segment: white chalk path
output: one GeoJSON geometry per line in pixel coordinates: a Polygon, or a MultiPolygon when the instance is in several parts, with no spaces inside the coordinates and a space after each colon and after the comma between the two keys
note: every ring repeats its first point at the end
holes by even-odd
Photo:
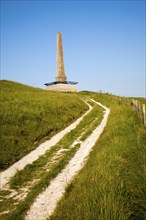
{"type": "Polygon", "coordinates": [[[48,150],[53,146],[57,144],[64,136],[65,135],[76,127],[82,120],[85,116],[86,115],[92,110],[92,106],[85,102],[89,107],[89,110],[85,113],[73,123],[60,132],[55,135],[49,140],[43,143],[38,147],[27,155],[25,156],[6,170],[0,173],[0,188],[4,188],[9,181],[11,177],[15,175],[17,171],[24,169],[25,166],[32,163],[36,160],[48,150]]]}
{"type": "Polygon", "coordinates": [[[74,156],[69,162],[68,164],[57,177],[53,179],[47,189],[36,198],[36,200],[32,205],[28,211],[25,217],[25,220],[44,220],[52,214],[56,207],[57,203],[61,198],[63,194],[65,191],[66,187],[70,182],[73,177],[78,173],[84,165],[87,157],[95,144],[100,135],[103,131],[106,125],[109,113],[110,113],[110,109],[107,108],[100,103],[96,102],[93,99],[92,101],[99,105],[105,109],[104,116],[102,120],[100,125],[96,127],[94,131],[92,133],[85,141],[81,143],[81,146],[74,156]]]}

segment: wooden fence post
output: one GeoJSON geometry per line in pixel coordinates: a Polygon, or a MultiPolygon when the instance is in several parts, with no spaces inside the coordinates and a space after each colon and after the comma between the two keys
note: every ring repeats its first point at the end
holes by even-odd
{"type": "Polygon", "coordinates": [[[145,104],[143,104],[143,116],[144,124],[146,127],[146,113],[145,104]]]}

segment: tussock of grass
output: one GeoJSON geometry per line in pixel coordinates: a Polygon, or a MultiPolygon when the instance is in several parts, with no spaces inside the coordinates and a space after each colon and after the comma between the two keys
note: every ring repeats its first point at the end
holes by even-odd
{"type": "MultiPolygon", "coordinates": [[[[128,104],[129,101],[123,99],[121,102],[112,100],[111,101],[111,112],[107,126],[102,134],[90,156],[86,165],[80,173],[68,187],[63,199],[60,201],[54,214],[49,220],[60,220],[64,219],[73,220],[91,220],[89,219],[110,220],[138,219],[145,220],[145,192],[144,169],[144,158],[146,146],[146,131],[140,119],[135,111],[128,104]]],[[[104,101],[108,103],[108,100],[104,101]]]]}
{"type": "Polygon", "coordinates": [[[12,82],[8,81],[0,81],[1,93],[1,108],[0,112],[1,126],[1,143],[0,152],[1,150],[0,159],[0,170],[4,170],[18,160],[35,148],[42,142],[47,139],[51,138],[54,134],[58,132],[70,124],[76,119],[82,115],[88,108],[86,104],[75,94],[65,93],[58,93],[34,88],[17,83],[12,82]]]}

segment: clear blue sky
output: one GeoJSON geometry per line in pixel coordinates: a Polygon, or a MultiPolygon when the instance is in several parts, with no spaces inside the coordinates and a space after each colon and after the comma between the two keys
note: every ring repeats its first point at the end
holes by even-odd
{"type": "Polygon", "coordinates": [[[145,18],[145,1],[140,0],[122,1],[33,1],[12,1],[1,0],[1,79],[6,79],[19,82],[36,87],[45,88],[44,83],[50,82],[55,80],[56,68],[56,36],[58,31],[62,32],[64,53],[65,69],[66,74],[69,81],[79,81],[78,90],[103,91],[123,96],[134,96],[145,97],[145,18]]]}

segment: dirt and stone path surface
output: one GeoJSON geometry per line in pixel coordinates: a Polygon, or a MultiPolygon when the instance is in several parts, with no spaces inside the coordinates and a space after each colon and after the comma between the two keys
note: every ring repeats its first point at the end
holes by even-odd
{"type": "Polygon", "coordinates": [[[92,106],[90,105],[86,102],[86,103],[89,107],[89,110],[79,118],[73,123],[63,130],[55,135],[49,140],[43,143],[37,148],[21,159],[6,170],[2,172],[1,171],[0,178],[0,188],[3,189],[9,181],[11,177],[13,177],[16,173],[18,171],[23,170],[26,165],[31,164],[38,159],[41,155],[45,154],[48,150],[59,142],[65,135],[76,127],[83,119],[92,109],[92,106]]]}
{"type": "Polygon", "coordinates": [[[86,101],[86,104],[89,106],[89,110],[85,113],[73,123],[63,130],[54,136],[49,140],[40,145],[40,146],[17,162],[5,171],[1,173],[0,184],[2,192],[6,192],[6,195],[0,196],[0,200],[3,207],[1,211],[0,216],[6,215],[10,213],[17,208],[17,204],[24,200],[31,191],[31,187],[37,183],[40,179],[41,175],[27,182],[27,184],[25,180],[25,185],[20,185],[19,189],[11,188],[9,184],[10,179],[19,171],[23,171],[26,166],[33,163],[34,161],[38,161],[43,154],[44,156],[54,148],[58,142],[70,132],[76,128],[84,118],[93,108],[87,101],[91,101],[100,106],[104,109],[104,115],[102,121],[84,141],[80,141],[84,131],[82,131],[77,138],[73,138],[73,141],[69,148],[67,149],[60,147],[54,153],[51,157],[51,159],[49,162],[47,158],[47,164],[44,165],[43,169],[39,170],[39,172],[50,172],[51,166],[55,163],[62,158],[63,154],[65,155],[78,144],[80,144],[80,148],[78,150],[70,160],[66,166],[50,183],[47,189],[41,193],[36,199],[28,211],[25,217],[25,220],[41,220],[45,219],[50,216],[53,212],[58,202],[62,196],[65,191],[66,187],[71,181],[74,176],[79,172],[84,165],[86,161],[89,154],[103,130],[106,125],[108,117],[110,110],[101,104],[97,102],[92,99],[86,101]],[[11,200],[12,207],[7,207],[7,205],[11,200]]]}
{"type": "Polygon", "coordinates": [[[81,143],[81,145],[79,149],[74,156],[69,162],[67,166],[63,169],[61,173],[59,173],[57,177],[53,179],[47,189],[37,197],[35,201],[30,208],[25,217],[25,220],[34,220],[38,219],[40,220],[44,220],[51,215],[56,207],[57,203],[61,198],[65,192],[65,190],[67,186],[71,181],[74,176],[79,172],[84,165],[90,152],[91,151],[100,135],[103,131],[106,125],[110,111],[108,108],[97,102],[92,99],[92,101],[98,105],[99,105],[104,108],[104,116],[99,126],[98,126],[94,129],[92,133],[85,141],[81,143]]]}

